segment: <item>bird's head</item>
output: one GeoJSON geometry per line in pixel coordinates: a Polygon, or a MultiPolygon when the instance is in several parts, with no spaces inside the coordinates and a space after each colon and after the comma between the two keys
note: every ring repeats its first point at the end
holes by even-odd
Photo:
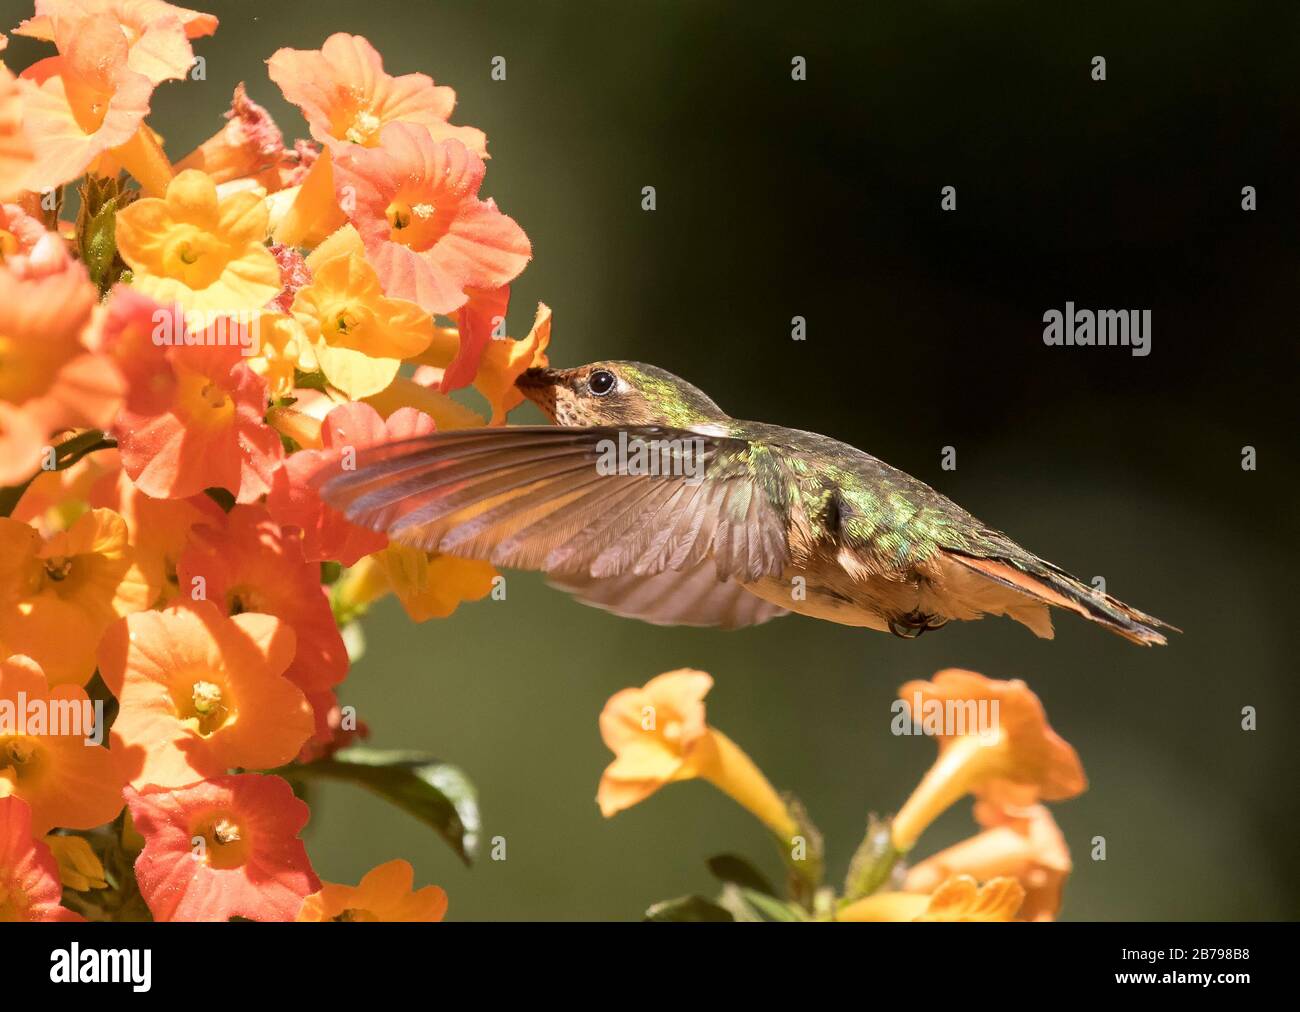
{"type": "Polygon", "coordinates": [[[657,367],[631,361],[602,361],[571,369],[531,368],[519,377],[516,387],[529,399],[536,403],[557,425],[579,427],[599,425],[663,425],[681,428],[727,421],[728,417],[710,398],[689,383],[657,367]]]}

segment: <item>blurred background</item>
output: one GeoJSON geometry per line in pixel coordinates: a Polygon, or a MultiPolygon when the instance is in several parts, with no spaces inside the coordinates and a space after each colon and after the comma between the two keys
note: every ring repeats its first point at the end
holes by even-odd
{"type": "MultiPolygon", "coordinates": [[[[391,600],[365,620],[369,649],[342,689],[381,747],[426,748],[463,767],[480,789],[485,839],[505,837],[508,859],[464,868],[424,826],[354,787],[327,784],[314,799],[307,845],[322,878],[353,883],[371,866],[400,855],[449,893],[452,919],[633,919],[653,901],[715,888],[703,861],[717,852],[742,853],[777,878],[780,861],[754,820],[705,783],[679,784],[607,822],[593,801],[607,753],[596,720],[611,693],[682,665],[713,673],[708,719],[747,749],[776,785],[799,794],[826,835],[830,876],[841,879],[869,812],[895,809],[933,759],[932,742],[889,735],[890,705],[900,684],[952,665],[1030,682],[1092,781],[1083,797],[1054,807],[1076,861],[1063,916],[1075,919],[1292,919],[1299,894],[1296,741],[1296,440],[1297,122],[1294,47],[1300,12],[1185,0],[1098,11],[1093,4],[925,3],[820,6],[694,2],[206,2],[223,24],[214,39],[198,41],[208,80],[161,88],[151,120],[175,158],[215,130],[239,80],[293,138],[307,129],[266,76],[263,62],[277,47],[316,48],[335,30],[367,35],[394,74],[422,71],[459,91],[458,121],[485,129],[492,157],[484,190],[528,231],[536,258],[512,289],[511,334],[526,333],[538,299],[555,309],[552,362],[565,367],[600,358],[645,359],[691,379],[732,414],[832,434],[915,474],[1040,554],[1185,629],[1166,649],[1144,650],[1066,615],[1050,643],[1003,619],[956,625],[913,642],[795,617],[735,633],[655,628],[584,608],[530,574],[509,573],[507,601],[464,605],[451,619],[414,626],[391,600]],[[1080,308],[1151,309],[1154,350],[1045,347],[1042,314],[1071,300],[1080,308]],[[941,187],[957,188],[957,212],[940,212],[941,187]],[[790,340],[793,316],[807,318],[807,341],[790,340]],[[1242,211],[1241,188],[1256,187],[1258,211],[1242,211]],[[792,57],[807,58],[807,81],[791,81],[792,57]],[[657,187],[657,211],[640,210],[645,185],[657,187]],[[1106,82],[1090,79],[1093,56],[1107,58],[1106,82]],[[1257,708],[1258,730],[1241,730],[1243,706],[1257,708]],[[1258,470],[1242,471],[1242,447],[1256,447],[1258,470]],[[492,57],[506,57],[507,80],[490,79],[492,57]],[[942,447],[956,448],[957,470],[940,470],[942,447]],[[1106,861],[1089,859],[1095,836],[1106,837],[1106,861]]],[[[959,805],[921,840],[922,855],[972,833],[969,806],[959,805]]],[[[6,56],[19,68],[45,51],[15,37],[6,56]]],[[[31,6],[3,0],[10,28],[31,6]]]]}

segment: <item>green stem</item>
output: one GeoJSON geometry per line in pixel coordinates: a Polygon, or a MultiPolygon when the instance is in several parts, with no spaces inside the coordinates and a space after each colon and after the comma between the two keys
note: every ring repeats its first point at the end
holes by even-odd
{"type": "Polygon", "coordinates": [[[84,457],[99,450],[116,447],[116,440],[96,428],[79,434],[67,440],[55,447],[55,462],[52,468],[44,469],[18,485],[0,488],[0,517],[9,517],[27,489],[39,474],[48,470],[60,471],[70,467],[84,457]]]}

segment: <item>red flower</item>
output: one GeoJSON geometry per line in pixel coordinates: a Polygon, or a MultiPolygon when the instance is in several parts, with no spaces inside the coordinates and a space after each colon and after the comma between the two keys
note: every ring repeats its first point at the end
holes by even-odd
{"type": "Polygon", "coordinates": [[[333,161],[336,193],[365,242],[368,255],[389,297],[415,302],[429,313],[450,313],[467,303],[467,289],[496,289],[511,282],[531,259],[531,244],[519,225],[497,208],[494,201],[477,198],[485,171],[484,161],[455,139],[436,143],[423,128],[400,122],[383,127],[380,148],[340,148],[333,161]]]}
{"type": "Polygon", "coordinates": [[[347,675],[348,655],[329,605],[326,589],[321,586],[319,566],[305,560],[298,538],[287,536],[261,506],[237,506],[219,524],[195,526],[188,546],[178,562],[178,582],[182,597],[207,598],[229,614],[253,611],[276,616],[292,628],[297,637],[297,650],[284,676],[308,694],[336,685],[347,675]]]}
{"type": "Polygon", "coordinates": [[[224,921],[236,916],[259,920],[294,920],[304,898],[321,888],[298,834],[309,819],[308,805],[294,796],[288,783],[277,777],[252,774],[215,777],[178,790],[125,791],[135,829],[144,837],[145,846],[134,866],[141,893],[157,921],[224,921]]]}
{"type": "Polygon", "coordinates": [[[343,566],[352,566],[361,558],[386,547],[386,535],[350,524],[340,512],[325,504],[309,481],[321,468],[342,458],[344,454],[381,442],[424,435],[434,431],[434,422],[428,415],[411,408],[398,409],[385,421],[374,408],[359,401],[334,408],[325,419],[321,430],[322,450],[303,450],[290,456],[276,473],[266,505],[271,517],[280,524],[303,532],[302,548],[306,561],[338,560],[343,566]]]}
{"type": "Polygon", "coordinates": [[[49,847],[33,838],[30,808],[21,798],[0,796],[0,922],[25,921],[84,921],[83,917],[61,905],[62,890],[57,862],[49,847]]]}
{"type": "MultiPolygon", "coordinates": [[[[241,351],[242,331],[231,324],[235,343],[174,344],[152,360],[154,368],[135,375],[127,406],[119,415],[113,431],[119,443],[124,470],[145,493],[156,498],[184,498],[215,486],[231,491],[239,503],[254,501],[269,490],[272,473],[284,452],[277,433],[263,422],[267,399],[266,382],[252,371],[241,351]],[[148,382],[147,393],[136,394],[138,384],[148,382]]],[[[198,341],[216,340],[216,331],[206,331],[198,341]]]]}

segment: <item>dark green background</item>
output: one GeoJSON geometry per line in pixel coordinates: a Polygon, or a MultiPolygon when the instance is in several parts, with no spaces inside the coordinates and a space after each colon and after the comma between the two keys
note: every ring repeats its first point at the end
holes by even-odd
{"type": "MultiPolygon", "coordinates": [[[[1069,616],[1049,643],[1002,619],[954,626],[914,642],[794,617],[741,633],[658,629],[578,606],[531,574],[509,574],[508,600],[464,606],[452,619],[413,626],[390,600],[365,621],[370,648],[343,688],[382,746],[428,748],[464,766],[480,788],[487,837],[505,836],[508,859],[467,870],[421,825],[358,790],[330,785],[317,797],[307,842],[321,876],[345,882],[398,855],[450,892],[452,918],[637,918],[649,902],[712,886],[702,861],[720,850],[748,854],[774,875],[779,865],[758,825],[706,784],[680,784],[608,822],[592,800],[606,753],[595,720],[610,693],[680,665],[713,673],[708,719],[744,746],[778,786],[798,792],[827,834],[830,874],[841,877],[869,810],[897,807],[934,756],[931,742],[889,735],[890,704],[900,683],[952,665],[1029,681],[1090,774],[1089,792],[1055,809],[1077,861],[1064,912],[1069,918],[1293,918],[1297,893],[1295,539],[1296,124],[1295,9],[1180,1],[1103,14],[1093,4],[900,4],[868,11],[810,4],[292,2],[198,4],[223,19],[216,39],[199,42],[209,79],[160,89],[152,118],[176,158],[213,129],[240,79],[292,137],[306,131],[261,64],[280,45],[314,49],[333,30],[366,34],[394,73],[422,71],[459,90],[458,120],[486,129],[492,156],[484,189],[528,231],[536,258],[514,287],[512,333],[525,332],[539,298],[555,309],[554,363],[568,366],[603,357],[649,360],[692,379],[733,414],[817,430],[858,445],[926,480],[1036,551],[1187,630],[1166,649],[1143,650],[1069,616]],[[1082,307],[1152,309],[1154,353],[1043,346],[1041,314],[1070,299],[1082,307]],[[938,212],[941,186],[957,186],[958,212],[938,212]],[[1258,187],[1259,211],[1240,210],[1241,186],[1258,187]],[[789,340],[793,315],[808,317],[807,342],[789,340]],[[1107,56],[1108,81],[1090,81],[1090,59],[1107,56]],[[657,187],[658,211],[639,210],[643,185],[657,187]],[[808,58],[808,81],[790,81],[794,54],[808,58]],[[957,447],[958,470],[940,471],[942,446],[957,447]],[[1245,444],[1258,448],[1259,471],[1240,469],[1245,444]],[[1244,705],[1258,708],[1259,730],[1240,730],[1244,705]],[[1106,837],[1108,860],[1089,860],[1092,837],[1106,837]],[[489,79],[494,55],[506,56],[507,81],[489,79]]],[[[962,804],[921,841],[925,852],[966,835],[973,824],[962,804]]],[[[23,67],[39,47],[14,39],[10,62],[23,67]]]]}

